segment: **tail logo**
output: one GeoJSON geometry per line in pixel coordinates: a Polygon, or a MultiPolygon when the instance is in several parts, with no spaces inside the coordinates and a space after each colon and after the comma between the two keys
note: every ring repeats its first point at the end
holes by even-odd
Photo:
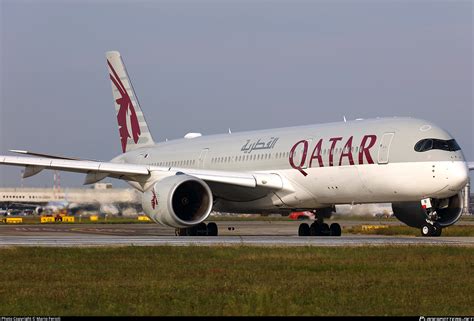
{"type": "Polygon", "coordinates": [[[119,125],[119,131],[121,140],[122,150],[125,153],[128,138],[132,138],[135,144],[137,143],[141,134],[140,128],[136,112],[131,99],[125,87],[122,82],[118,76],[111,63],[107,60],[109,66],[113,74],[110,74],[110,78],[116,88],[119,92],[121,96],[119,99],[116,99],[116,103],[120,106],[117,116],[117,120],[119,125]]]}

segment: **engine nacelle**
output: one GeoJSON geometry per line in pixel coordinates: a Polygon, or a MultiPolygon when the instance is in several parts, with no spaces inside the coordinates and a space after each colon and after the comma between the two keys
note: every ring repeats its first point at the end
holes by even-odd
{"type": "MultiPolygon", "coordinates": [[[[462,193],[458,194],[446,199],[433,199],[432,201],[433,209],[437,215],[435,221],[443,227],[449,226],[458,221],[462,214],[463,208],[463,204],[462,193]]],[[[398,203],[392,203],[393,214],[401,221],[409,226],[417,228],[421,228],[428,218],[427,210],[422,207],[421,202],[402,202],[398,203]]]]}
{"type": "Polygon", "coordinates": [[[148,190],[143,193],[142,202],[142,206],[146,214],[157,223],[177,228],[183,228],[192,226],[200,223],[208,217],[212,209],[213,201],[212,192],[206,183],[200,179],[192,176],[182,174],[167,177],[157,182],[148,190]]]}

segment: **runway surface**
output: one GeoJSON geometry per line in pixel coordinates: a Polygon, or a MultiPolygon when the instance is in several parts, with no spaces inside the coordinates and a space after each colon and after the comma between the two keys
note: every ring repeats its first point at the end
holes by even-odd
{"type": "MultiPolygon", "coordinates": [[[[95,246],[191,246],[249,245],[266,246],[323,246],[327,247],[348,246],[420,245],[457,246],[474,246],[474,237],[419,237],[397,236],[357,235],[346,234],[341,237],[298,237],[296,231],[300,222],[250,221],[240,221],[236,222],[227,221],[218,223],[220,236],[216,237],[175,237],[173,228],[168,228],[153,224],[96,224],[32,225],[0,225],[0,247],[19,246],[45,246],[68,247],[95,246]]],[[[354,222],[341,222],[342,226],[352,226],[354,222]]]]}

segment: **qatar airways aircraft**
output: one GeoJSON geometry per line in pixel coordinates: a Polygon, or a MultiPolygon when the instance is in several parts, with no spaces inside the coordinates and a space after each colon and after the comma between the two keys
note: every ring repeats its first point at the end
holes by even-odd
{"type": "Polygon", "coordinates": [[[335,222],[329,226],[323,221],[333,212],[335,204],[392,203],[394,215],[407,225],[420,229],[423,236],[439,236],[443,227],[452,225],[460,218],[462,211],[462,191],[468,181],[469,170],[474,169],[474,163],[466,163],[459,146],[451,135],[431,122],[408,118],[382,118],[205,136],[193,132],[180,139],[155,143],[120,55],[117,51],[106,52],[107,62],[117,116],[122,154],[107,162],[86,160],[22,151],[13,152],[34,156],[0,156],[0,164],[25,166],[24,177],[30,177],[46,169],[86,173],[85,184],[95,183],[107,177],[121,179],[143,192],[142,203],[144,211],[154,221],[176,229],[176,235],[218,235],[216,223],[204,223],[212,210],[236,213],[284,213],[307,210],[314,211],[317,219],[310,225],[302,223],[298,231],[299,236],[341,236],[341,226],[335,222]]]}

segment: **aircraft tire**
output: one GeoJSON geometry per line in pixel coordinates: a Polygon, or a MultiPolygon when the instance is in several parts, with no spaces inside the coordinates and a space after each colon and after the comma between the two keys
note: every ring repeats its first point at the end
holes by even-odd
{"type": "Polygon", "coordinates": [[[422,236],[426,237],[429,236],[433,236],[434,229],[432,225],[427,223],[424,223],[421,228],[421,232],[422,236]]]}
{"type": "Polygon", "coordinates": [[[218,228],[216,223],[212,222],[211,222],[207,224],[207,235],[210,236],[218,236],[218,228]]]}
{"type": "Polygon", "coordinates": [[[308,224],[307,223],[303,223],[299,225],[298,234],[298,236],[309,236],[310,234],[310,228],[308,224]]]}
{"type": "Polygon", "coordinates": [[[193,226],[186,229],[186,235],[189,236],[197,236],[197,230],[198,232],[197,226],[193,226]]]}
{"type": "Polygon", "coordinates": [[[433,230],[432,236],[436,236],[437,237],[441,236],[442,232],[442,228],[438,223],[434,223],[434,232],[433,230]]]}
{"type": "Polygon", "coordinates": [[[342,232],[341,226],[337,223],[332,223],[330,227],[330,235],[333,236],[341,236],[342,232]]]}
{"type": "Polygon", "coordinates": [[[197,236],[207,236],[208,234],[208,232],[206,224],[204,222],[200,222],[196,227],[197,236]]]}
{"type": "Polygon", "coordinates": [[[322,234],[322,226],[321,224],[317,222],[313,222],[310,227],[310,235],[313,236],[321,236],[322,234]]]}
{"type": "Polygon", "coordinates": [[[321,235],[326,236],[330,236],[330,228],[328,224],[327,223],[323,223],[322,225],[321,223],[321,235]]]}

